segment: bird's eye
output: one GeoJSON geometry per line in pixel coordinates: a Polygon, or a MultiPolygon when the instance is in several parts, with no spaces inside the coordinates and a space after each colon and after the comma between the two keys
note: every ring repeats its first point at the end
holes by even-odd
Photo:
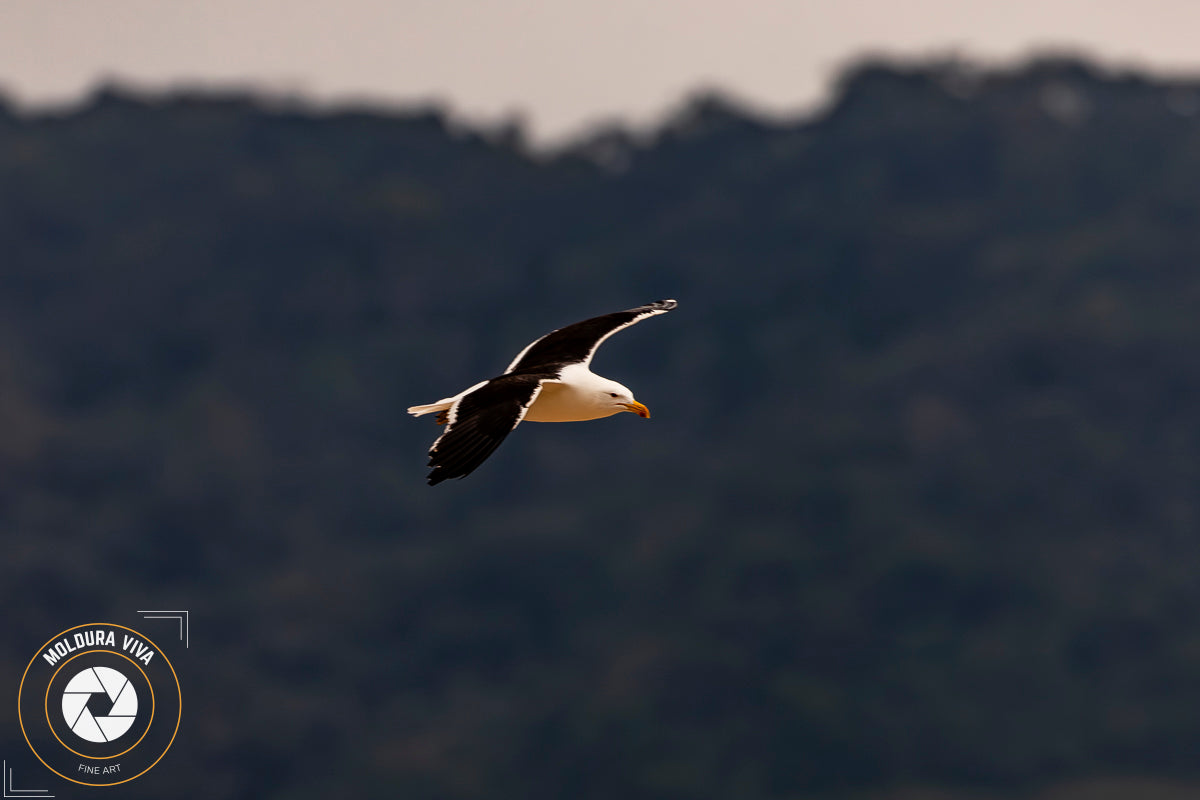
{"type": "Polygon", "coordinates": [[[610,397],[615,398],[617,398],[619,394],[615,393],[610,393],[610,397]]]}

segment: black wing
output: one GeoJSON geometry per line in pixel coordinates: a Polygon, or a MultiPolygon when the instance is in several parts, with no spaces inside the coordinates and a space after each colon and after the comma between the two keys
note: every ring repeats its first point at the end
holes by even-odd
{"type": "Polygon", "coordinates": [[[449,409],[447,428],[430,448],[428,466],[433,468],[427,478],[431,486],[448,479],[465,477],[485,461],[507,436],[521,421],[541,389],[544,376],[530,375],[505,375],[490,381],[479,388],[465,395],[449,409]]]}
{"type": "Polygon", "coordinates": [[[585,320],[554,331],[538,339],[523,350],[508,367],[505,374],[534,369],[541,366],[580,362],[588,364],[600,344],[613,334],[650,316],[665,313],[677,307],[676,300],[661,300],[638,307],[585,320]]]}

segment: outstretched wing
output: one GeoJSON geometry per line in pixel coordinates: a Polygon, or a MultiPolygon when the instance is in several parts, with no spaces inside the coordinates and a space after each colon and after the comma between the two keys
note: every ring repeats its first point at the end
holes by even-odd
{"type": "Polygon", "coordinates": [[[671,299],[658,301],[623,311],[607,314],[579,322],[554,331],[538,339],[521,351],[507,369],[504,374],[530,370],[548,365],[580,362],[587,366],[598,347],[611,335],[648,317],[668,312],[677,306],[677,302],[671,299]]]}
{"type": "Polygon", "coordinates": [[[429,450],[429,466],[433,468],[427,478],[431,486],[448,479],[465,477],[485,461],[515,427],[520,423],[541,390],[543,381],[549,376],[524,375],[505,375],[487,382],[465,394],[448,410],[446,428],[429,450]]]}

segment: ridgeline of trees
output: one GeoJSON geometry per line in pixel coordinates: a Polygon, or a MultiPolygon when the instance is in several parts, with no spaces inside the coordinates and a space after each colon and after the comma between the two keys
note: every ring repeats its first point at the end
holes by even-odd
{"type": "MultiPolygon", "coordinates": [[[[709,94],[647,138],[610,130],[555,154],[531,153],[513,131],[465,130],[434,108],[394,114],[269,108],[248,97],[134,95],[107,89],[73,112],[30,118],[0,103],[0,591],[4,612],[0,690],[13,692],[33,649],[61,628],[159,607],[191,610],[191,648],[177,656],[184,695],[184,728],[167,758],[122,796],[497,798],[876,798],[902,786],[949,786],[947,797],[997,797],[1086,776],[1156,776],[1129,797],[1164,797],[1200,770],[1200,83],[1115,73],[1067,59],[993,73],[960,63],[864,64],[846,74],[834,103],[810,121],[767,121],[709,94]],[[631,386],[655,415],[568,426],[525,425],[471,478],[432,489],[423,484],[425,451],[438,429],[402,413],[500,371],[516,351],[549,328],[660,297],[677,297],[681,308],[609,340],[595,368],[631,386]]],[[[5,716],[0,745],[10,761],[28,749],[5,716]]]]}

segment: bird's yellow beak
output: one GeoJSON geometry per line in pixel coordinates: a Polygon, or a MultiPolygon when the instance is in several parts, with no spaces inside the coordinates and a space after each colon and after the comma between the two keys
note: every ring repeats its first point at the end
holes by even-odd
{"type": "Polygon", "coordinates": [[[646,406],[636,401],[629,403],[621,403],[627,411],[634,413],[643,418],[650,418],[650,411],[646,406]]]}

